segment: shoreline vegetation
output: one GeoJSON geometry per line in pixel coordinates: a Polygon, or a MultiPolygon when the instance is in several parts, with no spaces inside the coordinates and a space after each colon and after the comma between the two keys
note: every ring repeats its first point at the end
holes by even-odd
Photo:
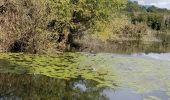
{"type": "MultiPolygon", "coordinates": [[[[110,52],[119,51],[120,46],[124,46],[122,51],[128,48],[133,48],[130,50],[135,51],[132,46],[139,46],[141,50],[144,44],[147,44],[148,48],[147,50],[153,51],[157,46],[154,46],[155,42],[162,46],[167,45],[165,46],[170,46],[170,10],[158,8],[154,6],[142,6],[135,2],[128,1],[124,0],[80,0],[41,0],[1,0],[0,3],[0,52],[15,52],[38,53],[56,53],[68,51],[103,52],[110,52]]],[[[164,52],[169,51],[168,47],[167,50],[161,50],[164,52]]]]}

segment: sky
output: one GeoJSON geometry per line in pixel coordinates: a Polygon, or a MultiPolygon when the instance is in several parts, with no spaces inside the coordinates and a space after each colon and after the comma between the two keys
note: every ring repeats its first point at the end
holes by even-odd
{"type": "Polygon", "coordinates": [[[133,1],[138,1],[139,4],[144,5],[153,5],[160,8],[165,8],[170,9],[170,0],[130,0],[133,1]]]}

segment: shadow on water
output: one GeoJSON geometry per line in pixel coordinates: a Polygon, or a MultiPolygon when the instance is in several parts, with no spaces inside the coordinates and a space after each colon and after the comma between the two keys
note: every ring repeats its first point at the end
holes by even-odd
{"type": "MultiPolygon", "coordinates": [[[[164,79],[168,79],[169,74],[167,69],[169,62],[165,61],[159,62],[156,60],[143,57],[125,56],[105,54],[99,54],[77,53],[68,53],[53,55],[34,55],[18,53],[1,53],[0,60],[0,100],[42,100],[80,100],[128,100],[145,100],[144,98],[148,98],[147,100],[159,100],[159,98],[163,100],[168,100],[167,92],[163,91],[162,92],[158,86],[158,91],[153,90],[155,89],[152,85],[157,86],[154,84],[149,85],[152,83],[159,82],[159,79],[156,77],[164,77],[164,79]],[[136,88],[142,89],[151,90],[148,92],[138,93],[136,88]],[[125,85],[132,86],[128,88],[122,87],[125,85]],[[160,73],[160,64],[162,69],[160,73]],[[113,70],[117,68],[117,71],[113,70]],[[145,87],[148,85],[150,87],[145,87]],[[121,74],[118,72],[122,72],[121,74]],[[152,80],[148,80],[151,78],[152,80]],[[146,85],[144,83],[145,81],[146,85]]],[[[160,82],[164,81],[168,82],[167,80],[160,80],[160,82]]],[[[169,86],[169,84],[166,85],[169,86]]]]}
{"type": "Polygon", "coordinates": [[[0,72],[3,73],[14,73],[21,74],[25,74],[29,73],[29,69],[23,66],[19,65],[15,63],[13,63],[9,61],[6,59],[0,59],[0,72]]]}
{"type": "Polygon", "coordinates": [[[103,95],[102,94],[102,90],[106,87],[112,85],[112,87],[116,87],[117,85],[118,84],[114,83],[114,79],[111,79],[107,80],[103,77],[106,77],[108,73],[104,72],[92,71],[91,67],[86,66],[82,67],[79,66],[81,61],[79,60],[84,58],[79,54],[72,54],[70,53],[54,55],[29,55],[17,53],[1,53],[0,60],[0,100],[12,99],[20,100],[24,99],[28,100],[32,99],[35,100],[39,99],[43,99],[48,100],[46,99],[65,100],[107,100],[107,98],[103,95]],[[107,74],[102,74],[105,73],[107,74]]]}
{"type": "Polygon", "coordinates": [[[103,52],[110,53],[126,54],[137,53],[148,53],[152,52],[157,53],[161,53],[170,52],[170,44],[169,40],[167,41],[168,40],[163,41],[159,41],[151,42],[153,41],[147,42],[149,41],[132,40],[126,40],[118,41],[114,40],[116,41],[108,41],[105,43],[106,42],[99,43],[102,45],[97,45],[90,47],[89,48],[88,44],[86,48],[81,50],[81,51],[86,52],[97,53],[103,52]]]}
{"type": "Polygon", "coordinates": [[[61,80],[63,79],[50,78],[45,76],[39,75],[21,75],[23,76],[16,74],[0,74],[0,80],[1,78],[0,85],[0,99],[3,100],[23,100],[21,99],[30,100],[38,100],[42,99],[47,100],[54,100],[52,99],[59,100],[103,100],[107,100],[107,98],[103,95],[102,94],[103,89],[102,88],[98,89],[95,88],[96,84],[94,81],[79,79],[61,80]]]}
{"type": "Polygon", "coordinates": [[[46,76],[40,75],[34,75],[22,74],[24,75],[7,73],[5,74],[0,74],[0,80],[1,78],[0,85],[0,100],[51,100],[145,100],[144,98],[151,98],[146,100],[160,100],[158,99],[153,99],[156,98],[162,98],[162,100],[168,100],[168,97],[165,92],[159,91],[154,91],[147,93],[142,94],[138,94],[134,91],[131,89],[125,89],[127,88],[119,89],[115,90],[108,87],[97,88],[96,85],[99,84],[94,81],[90,80],[86,80],[82,78],[79,78],[67,80],[62,79],[52,78],[46,76]]]}

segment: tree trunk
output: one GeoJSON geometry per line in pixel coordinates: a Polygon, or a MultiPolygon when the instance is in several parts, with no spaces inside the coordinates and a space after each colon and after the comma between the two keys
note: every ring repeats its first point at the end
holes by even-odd
{"type": "Polygon", "coordinates": [[[63,35],[62,33],[59,37],[59,43],[58,48],[63,51],[69,51],[71,47],[71,45],[73,42],[73,37],[71,31],[70,33],[70,28],[69,27],[65,27],[63,30],[63,35]]]}

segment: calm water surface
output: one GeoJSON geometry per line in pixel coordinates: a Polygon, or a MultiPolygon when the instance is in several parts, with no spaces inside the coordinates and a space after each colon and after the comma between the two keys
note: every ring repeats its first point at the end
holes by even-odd
{"type": "Polygon", "coordinates": [[[69,53],[50,55],[35,55],[19,53],[0,53],[0,100],[170,100],[170,53],[141,53],[123,54],[101,53],[94,54],[86,53],[69,53]]]}

